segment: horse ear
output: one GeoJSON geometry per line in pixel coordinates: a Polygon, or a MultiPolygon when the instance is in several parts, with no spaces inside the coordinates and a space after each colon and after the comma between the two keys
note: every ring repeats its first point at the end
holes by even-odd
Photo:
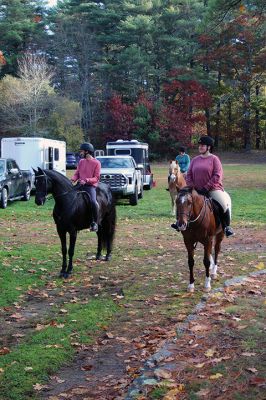
{"type": "Polygon", "coordinates": [[[36,170],[32,167],[31,167],[35,175],[36,175],[37,171],[38,170],[36,170]]]}
{"type": "Polygon", "coordinates": [[[38,166],[38,171],[40,174],[44,174],[43,170],[39,167],[38,166]]]}

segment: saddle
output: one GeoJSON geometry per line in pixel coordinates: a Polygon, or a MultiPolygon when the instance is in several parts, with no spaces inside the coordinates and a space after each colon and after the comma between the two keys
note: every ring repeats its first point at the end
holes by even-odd
{"type": "Polygon", "coordinates": [[[223,210],[221,206],[217,201],[210,197],[210,201],[214,215],[215,219],[216,227],[218,228],[221,223],[222,225],[222,220],[223,210]]]}
{"type": "Polygon", "coordinates": [[[222,208],[220,204],[216,200],[211,197],[209,192],[203,189],[204,190],[197,190],[198,193],[208,198],[209,202],[210,209],[211,209],[213,213],[215,218],[216,228],[218,228],[220,224],[222,224],[223,209],[222,208]]]}

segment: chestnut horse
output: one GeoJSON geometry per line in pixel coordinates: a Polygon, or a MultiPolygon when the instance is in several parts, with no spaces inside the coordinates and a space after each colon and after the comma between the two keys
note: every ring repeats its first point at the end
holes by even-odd
{"type": "Polygon", "coordinates": [[[204,196],[197,193],[197,191],[188,187],[184,187],[179,192],[176,200],[177,218],[178,229],[181,231],[188,255],[188,263],[190,274],[190,278],[188,287],[188,291],[193,292],[194,290],[194,277],[193,273],[194,261],[194,251],[197,243],[200,242],[204,247],[204,256],[203,261],[206,273],[205,284],[204,288],[206,292],[211,290],[211,279],[210,274],[214,280],[217,275],[217,260],[221,247],[221,243],[224,237],[224,233],[218,216],[218,211],[214,205],[212,200],[204,196]],[[214,261],[212,255],[212,248],[214,244],[214,261]]]}
{"type": "Polygon", "coordinates": [[[180,170],[180,168],[177,162],[175,161],[170,161],[169,170],[169,180],[168,184],[169,192],[171,199],[172,211],[172,215],[176,215],[176,200],[178,192],[181,188],[186,186],[186,182],[184,177],[180,170]]]}

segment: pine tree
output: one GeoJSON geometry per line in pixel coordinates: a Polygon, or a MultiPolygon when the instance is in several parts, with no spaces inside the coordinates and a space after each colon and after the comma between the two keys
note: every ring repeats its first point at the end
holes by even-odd
{"type": "Polygon", "coordinates": [[[32,52],[39,48],[38,43],[42,35],[45,35],[43,15],[45,8],[43,7],[44,3],[41,1],[19,0],[1,0],[0,5],[0,48],[5,58],[6,62],[5,66],[1,69],[1,75],[10,74],[16,75],[17,69],[17,61],[18,57],[23,56],[28,49],[32,52]]]}

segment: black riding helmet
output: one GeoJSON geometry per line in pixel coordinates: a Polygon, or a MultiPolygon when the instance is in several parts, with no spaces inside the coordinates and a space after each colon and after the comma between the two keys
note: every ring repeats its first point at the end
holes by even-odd
{"type": "Polygon", "coordinates": [[[181,146],[178,148],[179,152],[180,152],[184,153],[185,151],[185,147],[183,146],[181,146]]]}
{"type": "Polygon", "coordinates": [[[207,135],[200,137],[199,141],[198,139],[198,144],[206,145],[209,146],[213,147],[214,146],[214,142],[213,138],[212,138],[209,136],[205,136],[207,135]]]}
{"type": "Polygon", "coordinates": [[[83,151],[87,152],[92,155],[94,154],[94,147],[91,143],[85,142],[86,143],[82,143],[80,146],[80,149],[78,150],[85,150],[83,151]]]}

